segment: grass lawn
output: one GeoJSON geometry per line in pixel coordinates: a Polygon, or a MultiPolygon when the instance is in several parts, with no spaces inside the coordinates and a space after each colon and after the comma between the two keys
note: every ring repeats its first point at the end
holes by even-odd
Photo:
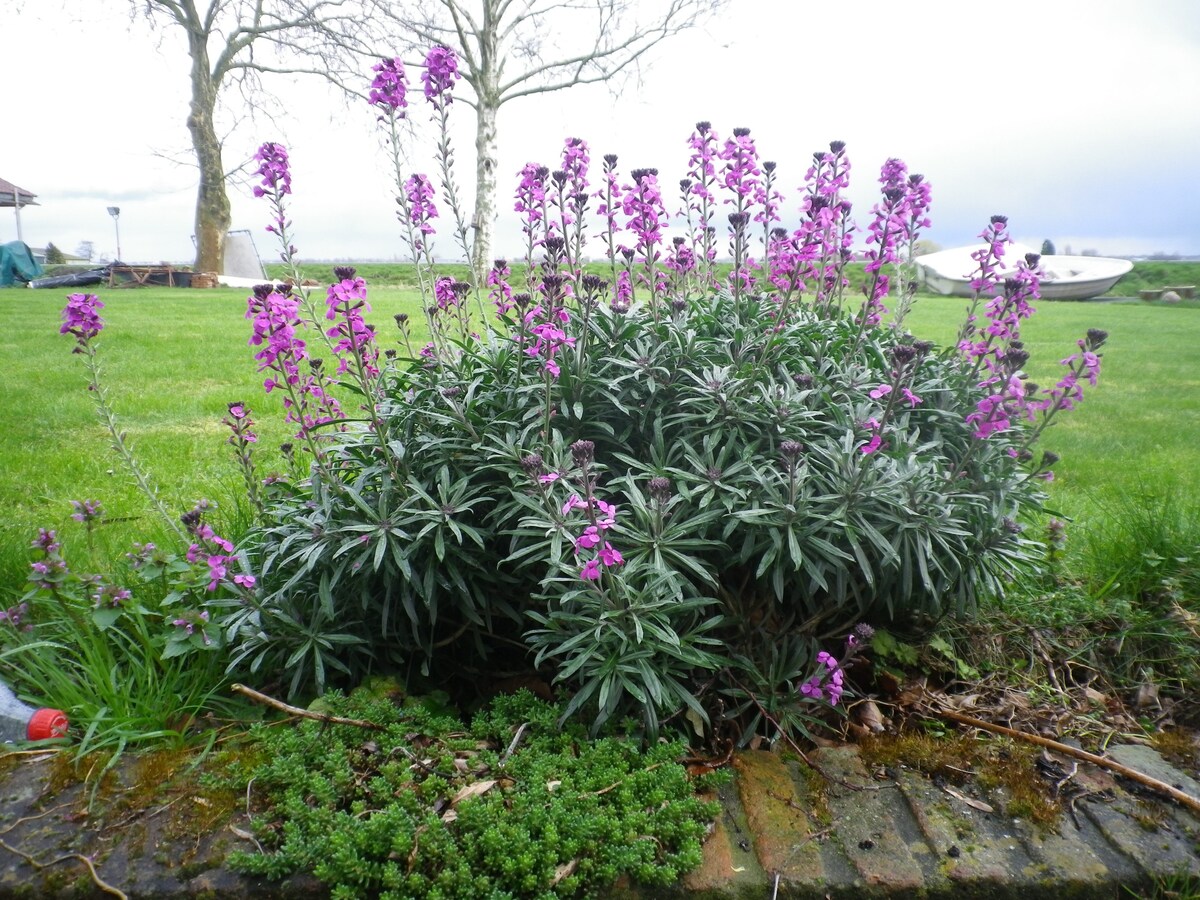
{"type": "MultiPolygon", "coordinates": [[[[279,394],[265,395],[249,345],[250,323],[244,318],[247,292],[241,289],[191,290],[144,288],[99,291],[106,327],[99,340],[104,379],[112,403],[140,461],[150,470],[168,507],[183,512],[202,496],[228,507],[243,491],[222,423],[229,401],[244,400],[251,405],[258,428],[264,473],[278,460],[278,445],[289,438],[279,394]]],[[[7,427],[0,437],[0,506],[6,511],[0,524],[0,585],[11,585],[14,565],[19,586],[24,577],[26,550],[39,525],[59,529],[68,544],[80,544],[82,528],[70,520],[72,499],[98,499],[111,519],[126,520],[96,531],[96,551],[126,552],[131,540],[155,540],[162,528],[146,511],[146,504],[110,448],[110,439],[94,412],[81,359],[71,353],[75,339],[58,333],[67,290],[0,289],[0,314],[7,325],[0,336],[0,364],[5,374],[2,404],[7,427]]],[[[408,291],[385,287],[371,291],[372,317],[388,347],[398,335],[392,316],[406,310],[420,324],[419,304],[408,291]]]]}
{"type": "MultiPolygon", "coordinates": [[[[1099,387],[1086,389],[1086,402],[1049,431],[1041,445],[1062,455],[1053,489],[1054,504],[1081,527],[1151,498],[1174,492],[1190,507],[1200,506],[1200,313],[1197,303],[1173,306],[1132,302],[1101,303],[1044,302],[1023,333],[1032,355],[1031,378],[1048,386],[1058,378],[1058,360],[1069,354],[1089,326],[1110,332],[1099,387]]],[[[267,472],[278,458],[278,443],[288,439],[278,395],[264,396],[247,341],[251,328],[244,318],[246,290],[101,289],[106,327],[100,341],[108,394],[140,458],[153,474],[169,508],[184,511],[202,496],[231,507],[241,490],[221,421],[229,401],[244,400],[251,405],[260,435],[260,467],[267,472]]],[[[68,544],[83,544],[82,528],[69,520],[71,499],[96,499],[117,523],[97,531],[96,552],[124,553],[132,539],[154,539],[161,532],[111,451],[86,391],[82,361],[71,354],[72,339],[57,333],[66,291],[0,289],[0,312],[6,325],[0,340],[0,365],[6,374],[3,407],[8,427],[0,438],[0,507],[0,585],[19,587],[24,576],[27,546],[38,526],[59,528],[68,544]]],[[[959,298],[925,297],[918,302],[907,324],[916,335],[942,343],[953,341],[967,302],[959,298]]],[[[403,310],[421,325],[418,296],[407,288],[384,286],[371,288],[372,314],[386,348],[397,341],[392,315],[403,310]]]]}

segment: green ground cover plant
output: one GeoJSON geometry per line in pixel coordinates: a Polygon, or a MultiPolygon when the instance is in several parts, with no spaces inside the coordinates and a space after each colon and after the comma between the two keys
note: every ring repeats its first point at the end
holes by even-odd
{"type": "Polygon", "coordinates": [[[256,814],[252,826],[262,852],[237,852],[230,861],[239,871],[279,879],[298,871],[312,872],[330,887],[332,897],[538,898],[592,896],[623,876],[645,886],[667,886],[700,862],[700,843],[720,806],[697,798],[697,790],[716,783],[712,775],[694,783],[677,761],[687,754],[684,743],[660,743],[644,749],[633,742],[612,737],[590,740],[580,726],[558,727],[559,710],[525,692],[498,698],[465,725],[417,700],[406,700],[375,685],[345,698],[331,693],[322,704],[322,712],[370,723],[373,729],[307,720],[292,728],[260,727],[223,773],[209,777],[209,786],[253,797],[256,814]]]}

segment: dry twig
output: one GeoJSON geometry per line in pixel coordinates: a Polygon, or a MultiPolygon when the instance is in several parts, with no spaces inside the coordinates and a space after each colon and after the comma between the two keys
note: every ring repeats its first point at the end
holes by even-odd
{"type": "Polygon", "coordinates": [[[243,694],[253,700],[283,712],[291,716],[311,719],[330,724],[345,725],[373,730],[384,730],[384,726],[368,721],[335,716],[314,712],[290,705],[240,684],[235,683],[231,687],[232,691],[243,694]]]}
{"type": "Polygon", "coordinates": [[[100,890],[124,900],[128,900],[128,895],[116,887],[103,880],[98,873],[92,861],[87,857],[78,853],[71,853],[62,855],[47,862],[40,861],[32,856],[0,839],[0,847],[21,857],[30,865],[38,869],[48,868],[60,862],[74,860],[82,862],[88,870],[93,881],[100,890]]]}
{"type": "Polygon", "coordinates": [[[936,715],[966,725],[1010,737],[1054,750],[1068,756],[1086,761],[1116,773],[1158,792],[1165,794],[1195,812],[1200,813],[1200,800],[1171,785],[1105,757],[1081,750],[1051,739],[990,723],[948,710],[933,710],[936,715]]]}

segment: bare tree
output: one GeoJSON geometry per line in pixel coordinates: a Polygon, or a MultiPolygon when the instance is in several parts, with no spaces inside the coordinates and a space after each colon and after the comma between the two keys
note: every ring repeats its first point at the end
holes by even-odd
{"type": "Polygon", "coordinates": [[[342,86],[370,32],[374,0],[130,0],[132,11],[142,10],[151,23],[178,27],[186,34],[192,93],[187,121],[199,173],[195,220],[197,247],[195,270],[217,272],[223,269],[224,239],[232,220],[222,142],[217,132],[216,115],[222,94],[235,87],[245,103],[254,109],[261,101],[262,74],[315,74],[342,86]]]}
{"type": "Polygon", "coordinates": [[[566,89],[578,85],[609,81],[620,74],[634,72],[647,53],[662,41],[694,27],[727,4],[729,0],[412,0],[394,3],[387,13],[400,28],[401,50],[418,51],[438,43],[456,51],[460,58],[460,73],[475,95],[463,100],[476,110],[476,206],[473,221],[475,236],[473,265],[478,273],[489,265],[496,208],[497,113],[504,104],[521,97],[566,89]]]}

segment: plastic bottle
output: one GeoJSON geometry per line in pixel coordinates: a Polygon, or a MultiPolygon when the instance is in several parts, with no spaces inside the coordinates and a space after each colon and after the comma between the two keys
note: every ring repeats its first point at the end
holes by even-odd
{"type": "Polygon", "coordinates": [[[0,681],[0,742],[29,741],[60,737],[66,734],[69,724],[68,718],[61,710],[49,708],[34,708],[20,701],[6,684],[0,681]]]}

